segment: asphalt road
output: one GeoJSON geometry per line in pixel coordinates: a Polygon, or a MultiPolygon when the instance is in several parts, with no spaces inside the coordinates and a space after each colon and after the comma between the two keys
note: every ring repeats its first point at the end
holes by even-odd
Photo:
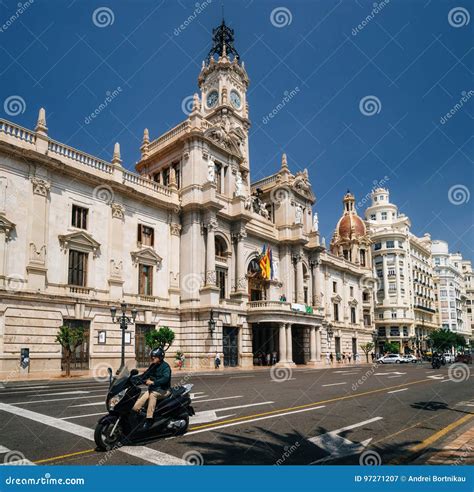
{"type": "Polygon", "coordinates": [[[186,435],[129,446],[106,453],[94,451],[93,432],[96,422],[105,411],[106,382],[96,381],[10,383],[0,390],[0,462],[19,458],[34,464],[137,464],[264,464],[268,465],[345,464],[408,464],[424,451],[438,448],[458,431],[474,423],[474,371],[471,366],[462,365],[455,371],[447,366],[435,371],[428,365],[412,365],[355,366],[347,364],[324,370],[298,368],[293,370],[216,373],[188,377],[175,373],[173,385],[183,379],[193,384],[193,404],[196,414],[186,435]]]}

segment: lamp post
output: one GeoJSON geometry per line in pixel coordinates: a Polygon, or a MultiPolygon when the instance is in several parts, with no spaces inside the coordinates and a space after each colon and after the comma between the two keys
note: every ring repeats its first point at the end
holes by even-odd
{"type": "Polygon", "coordinates": [[[137,309],[133,308],[131,311],[131,317],[126,315],[127,303],[121,303],[122,314],[116,318],[117,311],[117,307],[111,307],[110,311],[113,323],[119,324],[121,331],[122,329],[121,354],[121,363],[119,368],[117,371],[117,375],[125,366],[125,331],[128,325],[134,324],[138,313],[137,309]]]}
{"type": "Polygon", "coordinates": [[[213,311],[211,308],[210,314],[210,318],[208,322],[209,331],[211,334],[211,338],[215,330],[216,326],[216,321],[213,316],[213,311]]]}

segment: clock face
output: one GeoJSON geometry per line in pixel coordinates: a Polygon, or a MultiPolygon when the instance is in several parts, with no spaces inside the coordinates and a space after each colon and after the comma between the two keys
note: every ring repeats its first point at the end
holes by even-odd
{"type": "Polygon", "coordinates": [[[217,91],[211,91],[207,96],[207,106],[210,108],[214,107],[217,104],[218,100],[218,95],[217,91]]]}
{"type": "Polygon", "coordinates": [[[230,98],[231,102],[236,108],[240,108],[241,104],[241,100],[240,96],[237,91],[233,90],[230,94],[230,98]]]}

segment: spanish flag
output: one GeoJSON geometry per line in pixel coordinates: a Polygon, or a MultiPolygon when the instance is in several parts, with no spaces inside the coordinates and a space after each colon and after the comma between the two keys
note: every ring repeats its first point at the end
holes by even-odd
{"type": "Polygon", "coordinates": [[[269,280],[272,276],[271,253],[270,248],[267,248],[265,244],[263,247],[262,254],[259,265],[260,265],[261,270],[261,274],[264,279],[269,280]]]}

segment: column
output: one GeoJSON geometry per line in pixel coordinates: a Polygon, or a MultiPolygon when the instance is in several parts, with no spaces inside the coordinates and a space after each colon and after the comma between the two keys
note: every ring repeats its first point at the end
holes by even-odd
{"type": "Polygon", "coordinates": [[[216,285],[215,253],[215,231],[217,227],[217,222],[216,218],[212,217],[209,221],[207,225],[207,231],[206,254],[206,285],[216,285]]]}
{"type": "Polygon", "coordinates": [[[286,342],[287,348],[287,362],[292,363],[293,363],[292,352],[292,325],[288,322],[286,332],[287,338],[286,342]]]}
{"type": "Polygon", "coordinates": [[[399,261],[399,255],[395,253],[395,270],[396,278],[397,298],[397,304],[400,305],[401,303],[401,285],[399,261]]]}
{"type": "Polygon", "coordinates": [[[312,326],[312,327],[309,328],[310,332],[310,362],[316,362],[316,355],[317,351],[316,344],[316,328],[312,326]]]}
{"type": "Polygon", "coordinates": [[[321,288],[319,270],[319,263],[316,259],[311,263],[312,271],[312,288],[313,302],[313,306],[318,307],[321,305],[321,288]]]}
{"type": "Polygon", "coordinates": [[[287,356],[286,335],[286,326],[283,322],[279,326],[279,363],[283,363],[287,361],[287,356]]]}
{"type": "Polygon", "coordinates": [[[235,270],[235,290],[241,292],[246,292],[246,288],[247,280],[245,274],[245,265],[244,244],[244,240],[247,236],[247,232],[243,229],[235,234],[236,247],[235,270]]]}
{"type": "Polygon", "coordinates": [[[388,303],[389,298],[388,287],[388,276],[387,263],[387,259],[385,255],[383,257],[383,273],[384,293],[384,304],[388,303]]]}
{"type": "Polygon", "coordinates": [[[304,303],[304,292],[303,287],[304,281],[303,272],[302,255],[297,253],[296,258],[296,299],[297,303],[304,303]]]}
{"type": "Polygon", "coordinates": [[[315,331],[316,339],[316,361],[319,362],[321,361],[321,327],[317,327],[315,331]]]}

